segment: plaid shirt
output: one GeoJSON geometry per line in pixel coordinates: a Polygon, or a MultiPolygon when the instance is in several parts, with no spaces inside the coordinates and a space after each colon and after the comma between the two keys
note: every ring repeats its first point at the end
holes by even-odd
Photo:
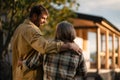
{"type": "Polygon", "coordinates": [[[76,77],[77,75],[77,77],[84,76],[86,73],[86,67],[84,59],[82,54],[80,55],[79,56],[76,52],[72,51],[66,51],[62,52],[58,54],[48,54],[44,56],[44,65],[43,63],[44,67],[43,65],[44,69],[44,80],[77,80],[76,77]]]}

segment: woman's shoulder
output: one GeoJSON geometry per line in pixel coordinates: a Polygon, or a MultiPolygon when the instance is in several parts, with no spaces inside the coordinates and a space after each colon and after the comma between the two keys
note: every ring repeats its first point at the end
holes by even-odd
{"type": "Polygon", "coordinates": [[[65,54],[69,54],[78,56],[82,56],[80,55],[75,51],[73,50],[64,50],[66,51],[62,51],[58,53],[62,54],[60,53],[65,54]]]}

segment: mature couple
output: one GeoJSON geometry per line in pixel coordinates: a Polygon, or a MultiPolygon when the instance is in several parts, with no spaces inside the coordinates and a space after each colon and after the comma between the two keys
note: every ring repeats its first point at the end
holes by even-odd
{"type": "Polygon", "coordinates": [[[42,33],[40,29],[38,28],[43,24],[45,23],[48,16],[48,11],[42,5],[38,5],[33,7],[32,8],[30,12],[29,18],[25,20],[22,24],[19,25],[15,32],[13,36],[12,44],[13,58],[13,80],[78,80],[76,79],[80,80],[80,77],[83,77],[83,80],[84,80],[86,73],[86,68],[84,60],[81,49],[75,44],[73,40],[75,39],[76,35],[75,31],[72,24],[66,21],[63,21],[57,24],[56,29],[55,40],[53,41],[47,41],[42,35],[42,33]],[[27,67],[23,65],[19,65],[19,64],[23,64],[22,60],[24,60],[29,56],[29,52],[34,49],[44,56],[43,61],[43,65],[38,68],[39,69],[34,70],[30,70],[26,72],[27,68],[26,70],[27,67]],[[41,70],[43,67],[43,71],[41,70]]]}

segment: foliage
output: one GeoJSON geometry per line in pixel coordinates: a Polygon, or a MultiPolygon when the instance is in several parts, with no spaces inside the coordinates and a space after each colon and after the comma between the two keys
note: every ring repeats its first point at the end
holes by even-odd
{"type": "Polygon", "coordinates": [[[63,20],[67,20],[68,18],[69,17],[74,15],[74,13],[69,9],[67,8],[70,6],[74,4],[76,0],[68,0],[67,4],[69,4],[67,7],[66,2],[66,0],[1,0],[0,5],[0,17],[1,17],[0,21],[2,24],[2,31],[7,34],[5,35],[6,39],[5,37],[5,43],[3,45],[2,52],[0,52],[0,53],[5,54],[7,53],[8,46],[11,40],[13,34],[18,25],[26,18],[29,14],[30,9],[33,5],[40,4],[44,5],[48,10],[50,14],[49,18],[48,19],[48,23],[44,26],[43,26],[42,30],[44,30],[45,35],[48,36],[53,36],[55,28],[55,25],[59,22],[63,20]],[[60,9],[58,9],[61,5],[63,7],[60,9]],[[56,4],[58,7],[58,8],[54,7],[56,4]]]}

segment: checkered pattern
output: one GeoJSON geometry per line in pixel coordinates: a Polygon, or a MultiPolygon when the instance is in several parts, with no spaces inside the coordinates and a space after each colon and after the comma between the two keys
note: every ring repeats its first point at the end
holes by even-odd
{"type": "Polygon", "coordinates": [[[44,56],[44,67],[43,65],[44,69],[44,80],[75,80],[75,76],[80,76],[81,73],[86,73],[86,67],[84,61],[83,55],[78,55],[76,52],[72,51],[66,51],[62,52],[58,54],[48,54],[44,56]]]}

